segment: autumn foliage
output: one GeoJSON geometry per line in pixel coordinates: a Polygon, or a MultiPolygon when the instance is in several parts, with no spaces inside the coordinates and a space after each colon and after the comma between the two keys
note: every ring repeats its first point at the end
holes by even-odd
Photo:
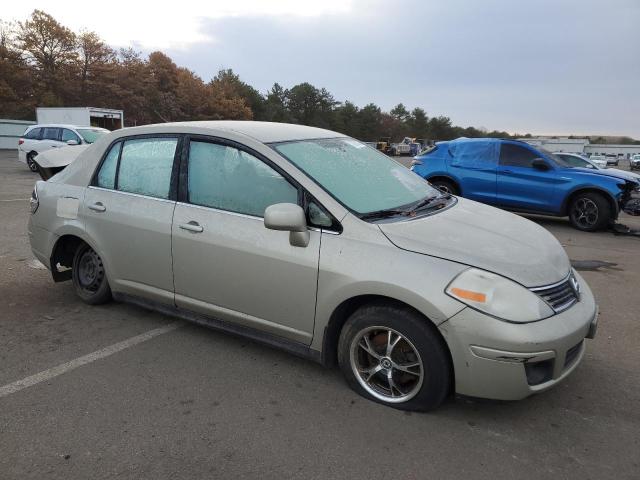
{"type": "Polygon", "coordinates": [[[161,122],[214,119],[250,119],[298,123],[332,129],[365,140],[373,140],[391,135],[396,140],[406,136],[433,139],[447,139],[459,136],[509,136],[506,132],[487,132],[470,127],[465,129],[453,126],[449,118],[441,116],[429,118],[423,109],[415,108],[409,112],[401,103],[387,113],[372,103],[360,108],[348,101],[339,102],[326,90],[304,82],[287,89],[276,83],[265,95],[244,82],[230,69],[220,71],[208,83],[187,68],[179,67],[164,53],[156,51],[145,57],[131,49],[112,49],[95,32],[73,32],[43,11],[35,10],[27,20],[13,24],[0,22],[0,118],[34,119],[36,106],[90,106],[123,109],[127,126],[161,122]]]}

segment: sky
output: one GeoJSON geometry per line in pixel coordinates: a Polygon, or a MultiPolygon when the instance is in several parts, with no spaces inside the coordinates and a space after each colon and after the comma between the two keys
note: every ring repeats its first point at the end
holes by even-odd
{"type": "Polygon", "coordinates": [[[157,2],[152,3],[114,0],[89,4],[72,0],[6,2],[0,13],[2,20],[24,20],[35,7],[46,11],[74,31],[93,30],[114,47],[133,47],[144,53],[162,49],[179,65],[193,70],[207,82],[222,68],[232,68],[243,80],[264,93],[276,82],[287,88],[304,81],[329,90],[339,101],[349,100],[362,107],[372,101],[387,111],[400,102],[409,108],[423,107],[429,116],[446,115],[457,125],[535,134],[625,135],[640,139],[640,0],[395,0],[249,0],[157,2]]]}

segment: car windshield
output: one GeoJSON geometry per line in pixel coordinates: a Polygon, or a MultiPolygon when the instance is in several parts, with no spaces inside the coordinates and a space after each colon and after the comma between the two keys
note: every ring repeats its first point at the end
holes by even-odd
{"type": "Polygon", "coordinates": [[[439,191],[433,188],[423,179],[387,156],[351,138],[323,139],[296,141],[274,144],[273,148],[298,167],[330,194],[350,210],[360,215],[403,208],[430,198],[441,197],[439,191]]]}
{"type": "Polygon", "coordinates": [[[539,148],[537,149],[558,165],[562,167],[569,168],[573,168],[571,167],[575,166],[570,164],[558,155],[544,148],[539,148]]]}
{"type": "Polygon", "coordinates": [[[593,169],[598,169],[595,165],[591,163],[587,160],[578,156],[572,155],[555,155],[559,156],[567,163],[572,167],[586,168],[593,169]]]}
{"type": "Polygon", "coordinates": [[[95,142],[98,138],[110,132],[104,129],[95,128],[95,129],[84,128],[82,129],[77,129],[77,131],[82,137],[85,142],[91,144],[95,142]]]}

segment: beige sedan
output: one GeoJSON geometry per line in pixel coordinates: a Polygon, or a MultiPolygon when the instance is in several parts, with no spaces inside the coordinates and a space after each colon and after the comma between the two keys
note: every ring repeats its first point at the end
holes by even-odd
{"type": "Polygon", "coordinates": [[[596,329],[597,308],[587,284],[571,267],[563,248],[546,230],[521,217],[438,191],[414,173],[365,144],[335,132],[303,126],[271,123],[222,121],[165,124],[119,130],[99,139],[61,172],[45,182],[38,182],[32,196],[29,236],[34,254],[50,268],[54,281],[70,280],[80,299],[93,305],[111,300],[128,301],[277,346],[328,365],[339,364],[350,386],[367,398],[402,409],[425,410],[435,408],[454,391],[471,396],[517,400],[553,386],[575,369],[596,329]]]}

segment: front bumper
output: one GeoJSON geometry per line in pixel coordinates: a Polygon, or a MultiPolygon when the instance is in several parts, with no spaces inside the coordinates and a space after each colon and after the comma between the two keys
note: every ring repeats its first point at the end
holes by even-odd
{"type": "Polygon", "coordinates": [[[439,327],[451,351],[455,376],[456,392],[465,395],[502,400],[517,400],[552,387],[571,373],[581,361],[585,351],[585,338],[593,338],[597,329],[598,312],[592,293],[582,278],[578,276],[581,288],[581,300],[565,311],[541,321],[524,324],[518,324],[501,321],[467,307],[439,327]]]}

